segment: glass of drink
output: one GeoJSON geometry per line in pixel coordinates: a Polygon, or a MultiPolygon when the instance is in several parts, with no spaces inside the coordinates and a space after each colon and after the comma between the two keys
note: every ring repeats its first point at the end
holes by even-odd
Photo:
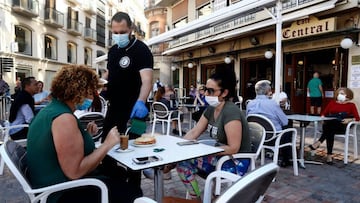
{"type": "Polygon", "coordinates": [[[128,149],[128,144],[129,136],[127,135],[120,135],[120,148],[121,150],[125,150],[128,149]]]}

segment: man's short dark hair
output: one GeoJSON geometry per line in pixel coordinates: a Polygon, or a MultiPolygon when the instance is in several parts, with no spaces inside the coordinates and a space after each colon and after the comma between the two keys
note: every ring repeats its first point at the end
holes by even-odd
{"type": "Polygon", "coordinates": [[[26,86],[31,85],[32,80],[35,80],[35,77],[34,77],[30,76],[32,77],[27,77],[23,79],[21,83],[23,83],[21,85],[23,90],[24,90],[26,86]]]}
{"type": "Polygon", "coordinates": [[[124,12],[118,12],[112,17],[111,22],[115,21],[118,22],[122,22],[120,21],[125,20],[129,28],[132,28],[132,22],[128,14],[124,12]]]}

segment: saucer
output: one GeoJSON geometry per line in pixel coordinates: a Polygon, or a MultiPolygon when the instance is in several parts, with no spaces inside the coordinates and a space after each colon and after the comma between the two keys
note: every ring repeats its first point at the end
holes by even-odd
{"type": "Polygon", "coordinates": [[[123,150],[119,148],[114,151],[121,153],[125,153],[134,151],[134,148],[128,147],[127,149],[123,150]]]}

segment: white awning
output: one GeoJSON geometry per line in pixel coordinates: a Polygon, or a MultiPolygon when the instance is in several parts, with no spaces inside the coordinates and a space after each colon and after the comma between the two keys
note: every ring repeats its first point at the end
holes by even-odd
{"type": "Polygon", "coordinates": [[[196,20],[192,21],[185,25],[185,26],[173,29],[150,39],[145,43],[149,46],[171,40],[175,37],[183,36],[212,26],[219,23],[227,21],[237,16],[242,15],[248,12],[254,11],[254,9],[260,10],[264,7],[275,3],[275,0],[244,0],[239,2],[219,10],[201,19],[196,20]]]}
{"type": "MultiPolygon", "coordinates": [[[[249,32],[270,26],[275,25],[277,21],[271,18],[266,20],[242,27],[210,37],[209,37],[204,40],[196,41],[192,43],[187,44],[169,49],[162,53],[164,55],[170,55],[184,49],[200,45],[206,43],[226,38],[230,38],[235,37],[241,34],[249,32]]],[[[301,9],[301,10],[293,12],[283,15],[282,22],[292,21],[299,18],[334,8],[337,0],[330,0],[316,5],[301,9]]]]}
{"type": "MultiPolygon", "coordinates": [[[[338,0],[332,0],[319,4],[290,13],[282,16],[282,22],[287,22],[295,20],[305,16],[312,15],[312,14],[320,12],[334,8],[337,1],[338,0]]],[[[249,32],[255,30],[267,27],[268,26],[275,25],[276,21],[272,19],[268,20],[266,20],[244,27],[238,28],[234,30],[227,32],[219,34],[212,38],[212,41],[219,40],[217,39],[229,38],[237,36],[243,33],[249,32]]]]}

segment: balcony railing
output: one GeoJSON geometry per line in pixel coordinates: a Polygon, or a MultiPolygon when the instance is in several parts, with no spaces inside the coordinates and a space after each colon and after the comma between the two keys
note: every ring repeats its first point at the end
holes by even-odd
{"type": "Polygon", "coordinates": [[[76,20],[68,20],[68,22],[67,29],[68,33],[72,34],[76,36],[78,36],[82,35],[82,32],[83,28],[82,23],[81,23],[76,20]]]}
{"type": "Polygon", "coordinates": [[[95,30],[91,28],[85,28],[84,33],[84,39],[88,41],[96,41],[96,36],[97,34],[95,30]]]}
{"type": "Polygon", "coordinates": [[[44,20],[45,24],[56,28],[60,28],[64,26],[64,14],[52,8],[46,8],[45,11],[44,20]]]}
{"type": "Polygon", "coordinates": [[[12,0],[12,8],[13,12],[15,12],[21,15],[29,17],[35,17],[39,16],[39,4],[38,0],[12,0]]]}
{"type": "Polygon", "coordinates": [[[86,12],[91,15],[97,14],[96,13],[97,9],[97,5],[96,1],[92,0],[87,0],[89,1],[84,1],[83,5],[82,3],[84,12],[86,12]]]}

